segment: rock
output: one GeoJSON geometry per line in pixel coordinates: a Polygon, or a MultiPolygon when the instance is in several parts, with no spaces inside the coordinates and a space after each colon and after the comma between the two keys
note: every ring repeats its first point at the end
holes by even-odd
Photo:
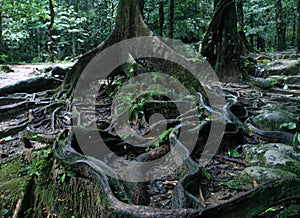
{"type": "Polygon", "coordinates": [[[243,150],[245,154],[246,160],[252,165],[254,165],[276,169],[278,169],[295,174],[299,176],[300,174],[300,154],[294,151],[293,147],[288,145],[277,143],[270,143],[272,144],[250,145],[244,145],[243,150]]]}
{"type": "Polygon", "coordinates": [[[54,66],[53,68],[52,66],[51,76],[59,78],[64,78],[66,74],[70,69],[71,68],[63,68],[59,66],[54,66]]]}
{"type": "Polygon", "coordinates": [[[299,73],[300,67],[300,62],[297,60],[282,60],[278,61],[273,61],[267,64],[267,65],[264,69],[264,73],[268,75],[296,75],[299,73]]]}
{"type": "Polygon", "coordinates": [[[257,144],[259,145],[247,144],[243,145],[243,150],[247,160],[252,164],[258,163],[258,162],[262,163],[262,161],[259,161],[260,157],[264,154],[269,150],[275,150],[282,153],[283,154],[294,160],[300,161],[300,154],[296,152],[292,146],[287,145],[279,143],[271,143],[267,144],[257,144]]]}
{"type": "Polygon", "coordinates": [[[288,123],[292,122],[297,123],[297,117],[298,115],[293,111],[285,107],[275,106],[266,105],[263,109],[263,112],[255,117],[254,116],[253,122],[254,126],[260,129],[262,129],[268,131],[281,131],[284,130],[280,128],[280,125],[284,123],[288,123]]]}
{"type": "Polygon", "coordinates": [[[283,178],[287,178],[289,177],[296,178],[297,176],[296,174],[279,169],[275,169],[258,166],[252,166],[244,169],[240,175],[239,174],[238,180],[242,183],[248,186],[253,186],[254,181],[258,183],[259,184],[272,180],[283,178]]]}
{"type": "Polygon", "coordinates": [[[252,84],[257,87],[260,88],[264,89],[268,89],[272,87],[272,81],[267,79],[261,78],[256,77],[258,78],[253,78],[252,80],[252,84]]]}
{"type": "Polygon", "coordinates": [[[1,71],[5,73],[14,72],[14,71],[10,66],[6,65],[2,65],[1,67],[0,65],[0,71],[1,71]]]}

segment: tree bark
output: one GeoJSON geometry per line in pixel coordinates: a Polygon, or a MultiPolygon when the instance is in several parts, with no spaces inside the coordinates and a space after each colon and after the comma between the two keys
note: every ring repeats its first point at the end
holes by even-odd
{"type": "Polygon", "coordinates": [[[242,51],[240,45],[239,36],[237,32],[237,20],[236,9],[234,0],[215,0],[215,5],[214,14],[204,39],[201,52],[203,56],[207,57],[210,64],[214,67],[217,74],[220,80],[225,81],[239,80],[240,74],[240,66],[241,62],[240,58],[242,51]]]}
{"type": "Polygon", "coordinates": [[[164,14],[164,4],[162,0],[159,4],[159,11],[160,27],[160,36],[163,36],[164,22],[165,19],[164,14]]]}
{"type": "MultiPolygon", "coordinates": [[[[252,14],[250,14],[250,26],[253,30],[254,24],[254,15],[252,14]]],[[[253,47],[254,45],[254,34],[250,34],[249,36],[250,38],[250,42],[253,47]]]]}
{"type": "Polygon", "coordinates": [[[300,53],[300,0],[298,0],[297,9],[297,53],[300,53]]]}
{"type": "Polygon", "coordinates": [[[50,23],[48,27],[48,34],[50,38],[49,50],[50,54],[50,58],[51,62],[55,63],[54,62],[54,58],[55,54],[54,49],[54,45],[55,41],[52,35],[52,31],[54,22],[55,14],[52,0],[49,0],[50,19],[50,23]]]}
{"type": "Polygon", "coordinates": [[[97,47],[88,52],[82,56],[67,74],[64,80],[62,88],[63,93],[67,96],[71,95],[80,76],[82,72],[85,67],[90,61],[95,56],[109,46],[110,46],[123,40],[140,36],[151,36],[152,32],[144,22],[142,16],[141,9],[141,5],[139,0],[120,0],[118,5],[115,26],[110,36],[102,43],[97,47]]]}
{"type": "Polygon", "coordinates": [[[283,16],[282,15],[282,1],[280,0],[276,0],[275,5],[275,10],[276,28],[276,33],[277,49],[278,51],[282,51],[285,50],[286,46],[285,32],[283,16]]]}
{"type": "Polygon", "coordinates": [[[0,5],[0,51],[2,51],[2,45],[3,37],[2,22],[2,2],[0,5]]]}
{"type": "Polygon", "coordinates": [[[174,36],[174,6],[175,8],[174,4],[174,0],[170,0],[169,13],[170,13],[169,16],[169,38],[173,38],[174,36]]]}
{"type": "Polygon", "coordinates": [[[255,51],[252,45],[248,42],[246,35],[244,31],[244,0],[241,0],[237,1],[237,16],[238,28],[238,32],[239,34],[242,51],[242,53],[252,52],[256,52],[255,51]]]}

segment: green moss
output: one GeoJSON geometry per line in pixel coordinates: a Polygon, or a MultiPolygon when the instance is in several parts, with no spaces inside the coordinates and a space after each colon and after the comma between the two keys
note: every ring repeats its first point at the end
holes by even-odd
{"type": "Polygon", "coordinates": [[[287,162],[287,163],[285,167],[285,171],[286,170],[290,172],[295,173],[299,178],[300,174],[300,162],[296,160],[294,160],[287,162]]]}
{"type": "Polygon", "coordinates": [[[26,187],[29,179],[29,175],[22,175],[22,173],[20,173],[20,169],[24,168],[26,166],[25,165],[20,157],[19,157],[7,163],[1,165],[0,174],[0,210],[7,210],[7,214],[4,215],[9,216],[7,217],[12,216],[13,212],[18,200],[21,198],[22,194],[26,187]]]}

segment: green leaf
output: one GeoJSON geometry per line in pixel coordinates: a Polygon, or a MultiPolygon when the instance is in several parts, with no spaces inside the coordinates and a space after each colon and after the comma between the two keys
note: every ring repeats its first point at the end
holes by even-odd
{"type": "Polygon", "coordinates": [[[289,88],[287,84],[285,84],[283,88],[284,90],[288,90],[289,88]]]}
{"type": "Polygon", "coordinates": [[[271,212],[277,210],[273,207],[269,208],[264,212],[271,212]]]}
{"type": "Polygon", "coordinates": [[[168,128],[170,129],[166,130],[160,135],[159,140],[160,142],[164,140],[165,137],[169,135],[169,133],[174,129],[172,128],[168,128]]]}
{"type": "Polygon", "coordinates": [[[6,215],[9,211],[10,210],[4,208],[2,209],[1,210],[0,214],[2,215],[6,215]]]}
{"type": "Polygon", "coordinates": [[[296,129],[297,125],[295,124],[297,123],[291,122],[287,123],[282,123],[279,127],[280,129],[286,127],[291,130],[296,129]]]}
{"type": "Polygon", "coordinates": [[[287,127],[288,124],[286,123],[282,123],[279,127],[280,129],[286,127],[287,127]]]}
{"type": "Polygon", "coordinates": [[[61,182],[64,183],[66,178],[66,174],[64,173],[61,179],[61,182]]]}
{"type": "Polygon", "coordinates": [[[287,128],[291,130],[294,129],[296,129],[297,125],[296,127],[296,123],[288,123],[288,124],[287,128]]]}
{"type": "Polygon", "coordinates": [[[211,180],[212,179],[212,175],[206,170],[208,169],[202,168],[201,167],[201,171],[207,180],[211,180]]]}
{"type": "Polygon", "coordinates": [[[240,155],[236,149],[231,149],[229,150],[228,151],[228,156],[231,157],[239,157],[240,155]]]}
{"type": "Polygon", "coordinates": [[[297,139],[300,144],[300,134],[298,132],[297,139]]]}

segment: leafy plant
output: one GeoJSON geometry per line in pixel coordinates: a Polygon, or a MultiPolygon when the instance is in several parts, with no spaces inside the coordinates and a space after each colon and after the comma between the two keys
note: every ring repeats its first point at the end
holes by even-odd
{"type": "Polygon", "coordinates": [[[153,149],[154,148],[158,147],[160,143],[162,143],[165,139],[170,133],[173,129],[174,128],[170,128],[166,130],[161,134],[160,135],[158,138],[158,139],[153,145],[146,148],[145,151],[147,152],[153,149]]]}
{"type": "Polygon", "coordinates": [[[290,123],[282,123],[279,128],[281,129],[282,128],[286,127],[290,130],[296,129],[297,127],[296,123],[292,122],[288,122],[290,123]]]}
{"type": "Polygon", "coordinates": [[[229,157],[239,157],[240,156],[239,152],[235,149],[229,149],[228,152],[227,151],[229,157]]]}
{"type": "Polygon", "coordinates": [[[300,143],[300,133],[298,132],[294,135],[293,144],[295,144],[295,145],[300,143]]]}
{"type": "Polygon", "coordinates": [[[2,209],[1,209],[0,213],[2,216],[6,215],[9,211],[9,210],[4,208],[2,209]]]}

